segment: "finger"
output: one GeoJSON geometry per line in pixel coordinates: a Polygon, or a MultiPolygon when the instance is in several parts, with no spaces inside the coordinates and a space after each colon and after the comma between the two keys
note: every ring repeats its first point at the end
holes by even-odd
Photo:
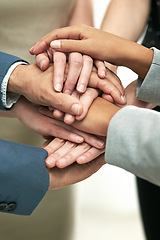
{"type": "Polygon", "coordinates": [[[77,163],[80,164],[84,164],[89,162],[96,158],[103,153],[104,153],[105,149],[101,149],[101,150],[91,147],[93,148],[91,148],[86,152],[80,156],[78,157],[77,158],[77,163]]]}
{"type": "MultiPolygon", "coordinates": [[[[67,124],[72,124],[75,120],[75,116],[70,114],[66,113],[64,117],[64,122],[67,124]]],[[[80,99],[80,95],[76,90],[72,92],[71,96],[75,98],[80,99]]]]}
{"type": "Polygon", "coordinates": [[[92,103],[97,97],[99,93],[98,89],[88,88],[87,89],[85,93],[81,95],[80,100],[83,106],[83,111],[81,115],[77,116],[76,115],[76,120],[80,121],[81,120],[86,116],[90,107],[92,103]]]}
{"type": "Polygon", "coordinates": [[[71,36],[73,36],[70,38],[75,39],[79,39],[80,29],[77,29],[80,27],[74,26],[70,27],[67,27],[59,29],[54,30],[42,38],[33,45],[30,50],[30,54],[35,55],[36,55],[43,52],[44,51],[49,48],[51,41],[58,39],[68,39],[70,35],[71,36]],[[73,31],[74,29],[74,33],[73,35],[73,31]]]}
{"type": "MultiPolygon", "coordinates": [[[[112,75],[110,79],[110,75],[108,76],[107,74],[107,78],[103,79],[100,79],[97,74],[98,73],[93,72],[92,74],[88,85],[91,87],[100,89],[101,90],[106,94],[111,95],[111,96],[114,100],[116,103],[125,104],[126,104],[126,100],[124,96],[121,92],[122,92],[123,87],[121,87],[121,91],[110,81],[113,77],[112,75]],[[109,80],[107,79],[109,78],[109,80]]],[[[113,76],[117,79],[119,78],[117,76],[113,76]]],[[[109,75],[111,73],[108,73],[109,75]]],[[[109,71],[108,69],[107,73],[108,71],[109,71]]]]}
{"type": "Polygon", "coordinates": [[[53,116],[58,119],[61,119],[64,115],[65,114],[61,111],[57,109],[56,108],[53,112],[53,116]]]}
{"type": "Polygon", "coordinates": [[[65,143],[65,141],[61,139],[57,138],[56,138],[52,141],[46,146],[43,148],[48,152],[48,156],[45,161],[47,167],[51,168],[54,167],[56,162],[54,158],[52,158],[53,153],[58,149],[62,147],[65,143]]]}
{"type": "Polygon", "coordinates": [[[62,90],[63,86],[64,75],[66,63],[66,55],[64,53],[60,52],[54,52],[54,79],[53,81],[54,85],[54,89],[58,92],[60,92],[62,90]]]}
{"type": "MultiPolygon", "coordinates": [[[[78,143],[78,137],[81,136],[82,138],[83,139],[79,139],[79,143],[83,141],[83,140],[92,146],[96,147],[96,148],[100,149],[104,148],[105,145],[105,141],[100,138],[95,136],[91,134],[86,133],[78,130],[70,126],[64,124],[63,122],[59,121],[53,119],[50,119],[51,122],[53,120],[53,124],[55,123],[54,121],[56,121],[56,124],[59,126],[63,126],[68,128],[68,134],[66,135],[68,138],[68,140],[78,143]],[[74,137],[73,133],[77,134],[74,137]]],[[[49,111],[48,108],[42,107],[39,110],[40,113],[51,118],[53,118],[53,116],[52,112],[49,111]]],[[[54,134],[54,129],[53,132],[54,134]]],[[[62,138],[64,138],[63,136],[62,138]]],[[[50,134],[51,136],[51,133],[50,134]]]]}
{"type": "Polygon", "coordinates": [[[98,76],[101,78],[105,78],[106,74],[106,70],[105,63],[102,61],[98,60],[94,60],[94,63],[98,70],[98,76]]]}
{"type": "Polygon", "coordinates": [[[78,92],[83,93],[86,91],[86,88],[88,84],[91,74],[93,66],[93,60],[90,56],[84,55],[83,56],[83,65],[80,75],[77,86],[76,88],[78,92]]]}
{"type": "Polygon", "coordinates": [[[119,90],[123,96],[124,94],[124,88],[121,82],[121,81],[117,75],[113,72],[107,68],[106,69],[106,79],[108,80],[112,83],[118,88],[116,89],[120,89],[119,90]]]}
{"type": "Polygon", "coordinates": [[[55,107],[57,109],[62,110],[60,111],[65,112],[75,115],[80,115],[82,111],[82,105],[78,99],[72,97],[72,96],[65,94],[65,95],[62,93],[58,93],[54,92],[52,98],[52,103],[49,97],[48,98],[48,105],[51,106],[55,107]]]}
{"type": "Polygon", "coordinates": [[[44,71],[45,70],[48,68],[49,64],[49,58],[46,52],[39,54],[35,56],[35,60],[37,65],[40,69],[44,71]]]}
{"type": "Polygon", "coordinates": [[[70,142],[66,141],[62,146],[56,149],[56,151],[52,151],[54,152],[50,154],[50,155],[46,160],[46,165],[50,167],[51,168],[54,163],[55,165],[53,166],[57,165],[57,161],[59,161],[59,159],[60,159],[65,155],[68,153],[77,146],[75,143],[70,142]]]}
{"type": "Polygon", "coordinates": [[[104,94],[103,92],[102,97],[103,98],[108,101],[112,103],[114,102],[114,100],[111,95],[107,94],[104,94]]]}
{"type": "Polygon", "coordinates": [[[69,66],[67,78],[64,86],[63,92],[69,94],[71,94],[72,93],[79,78],[81,71],[83,63],[83,59],[81,54],[76,52],[74,53],[70,53],[69,56],[69,66]]]}
{"type": "Polygon", "coordinates": [[[78,143],[82,143],[84,140],[83,136],[80,135],[72,130],[73,128],[69,126],[68,126],[62,122],[59,121],[51,118],[53,118],[53,113],[46,108],[42,108],[42,106],[39,110],[40,113],[44,115],[50,117],[45,120],[48,121],[52,127],[50,127],[48,132],[46,130],[43,135],[47,135],[47,132],[48,134],[48,136],[52,136],[57,137],[74,142],[78,143]]]}
{"type": "Polygon", "coordinates": [[[76,163],[74,163],[66,168],[60,169],[56,167],[51,169],[49,169],[50,181],[50,185],[49,189],[57,189],[65,187],[69,185],[74,184],[85,179],[89,177],[96,172],[105,164],[104,155],[105,154],[102,154],[94,160],[88,163],[80,165],[76,163]]]}
{"type": "Polygon", "coordinates": [[[62,168],[66,167],[70,165],[74,162],[76,161],[77,157],[78,157],[83,154],[91,148],[89,144],[85,143],[81,143],[83,144],[80,144],[74,148],[70,151],[57,161],[56,160],[56,165],[57,167],[62,168]]]}
{"type": "MultiPolygon", "coordinates": [[[[59,51],[68,52],[79,52],[83,53],[87,55],[89,55],[88,46],[86,44],[87,42],[83,43],[85,42],[81,40],[71,40],[65,39],[67,40],[55,40],[50,43],[50,47],[55,50],[59,51]]],[[[93,53],[92,55],[94,55],[93,53]]]]}
{"type": "Polygon", "coordinates": [[[105,139],[106,138],[102,139],[99,137],[98,136],[86,133],[73,128],[73,132],[83,137],[84,141],[90,145],[96,148],[101,149],[105,147],[105,139]]]}
{"type": "Polygon", "coordinates": [[[72,124],[75,120],[75,116],[74,116],[70,114],[65,114],[64,118],[64,122],[67,124],[72,124]]]}

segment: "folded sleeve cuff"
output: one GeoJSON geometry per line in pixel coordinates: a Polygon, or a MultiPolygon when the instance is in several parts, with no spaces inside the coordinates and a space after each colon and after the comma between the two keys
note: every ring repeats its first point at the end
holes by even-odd
{"type": "Polygon", "coordinates": [[[28,63],[22,61],[18,61],[18,62],[13,63],[8,70],[5,76],[4,77],[4,78],[1,85],[2,99],[2,103],[4,107],[4,108],[8,109],[12,107],[18,100],[20,96],[19,94],[13,93],[7,93],[7,87],[10,76],[14,70],[17,66],[23,64],[23,65],[28,63]]]}

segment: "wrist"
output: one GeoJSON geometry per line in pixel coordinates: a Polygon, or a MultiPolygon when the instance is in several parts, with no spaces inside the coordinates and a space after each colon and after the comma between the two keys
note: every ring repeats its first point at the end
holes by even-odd
{"type": "Polygon", "coordinates": [[[128,41],[128,45],[127,43],[126,46],[124,53],[124,58],[121,59],[122,66],[128,67],[129,68],[139,75],[142,79],[144,79],[152,63],[154,53],[152,49],[149,49],[139,44],[132,42],[128,41]]]}
{"type": "Polygon", "coordinates": [[[18,65],[14,70],[10,76],[7,87],[7,91],[10,92],[17,93],[22,95],[22,94],[24,87],[25,78],[26,74],[26,70],[28,69],[28,65],[18,65]]]}
{"type": "Polygon", "coordinates": [[[76,128],[85,132],[87,132],[93,134],[102,136],[106,136],[107,134],[109,124],[112,118],[120,109],[119,107],[99,97],[95,99],[89,110],[87,115],[83,120],[79,121],[75,121],[72,125],[76,128]]]}

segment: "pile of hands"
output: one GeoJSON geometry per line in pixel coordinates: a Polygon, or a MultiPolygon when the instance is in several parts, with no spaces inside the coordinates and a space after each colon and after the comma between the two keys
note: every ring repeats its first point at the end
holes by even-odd
{"type": "MultiPolygon", "coordinates": [[[[84,118],[87,122],[87,115],[90,107],[97,97],[101,97],[112,104],[117,104],[120,108],[128,104],[139,105],[135,97],[136,82],[134,82],[125,90],[122,85],[120,80],[116,74],[116,67],[100,60],[94,59],[87,55],[76,52],[66,53],[55,51],[48,45],[45,50],[39,54],[35,54],[36,64],[21,66],[23,76],[27,76],[30,81],[25,81],[25,86],[21,87],[19,92],[22,96],[12,110],[19,119],[32,130],[43,136],[46,140],[43,147],[48,153],[45,163],[49,172],[50,180],[50,189],[54,189],[61,188],[85,179],[102,167],[105,163],[104,157],[105,145],[105,140],[106,136],[102,136],[96,130],[94,135],[92,130],[92,134],[83,131],[83,123],[81,130],[76,129],[76,122],[83,122],[84,118]]],[[[34,52],[33,48],[29,52],[34,55],[34,52]]],[[[38,52],[38,44],[36,44],[36,52],[38,52]]],[[[93,118],[95,117],[96,113],[93,113],[93,118]]]]}

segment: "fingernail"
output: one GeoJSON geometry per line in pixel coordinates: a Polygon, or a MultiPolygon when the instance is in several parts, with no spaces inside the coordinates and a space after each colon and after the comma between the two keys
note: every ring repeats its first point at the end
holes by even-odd
{"type": "Polygon", "coordinates": [[[101,75],[103,76],[101,77],[105,77],[106,75],[105,71],[102,71],[101,75]]]}
{"type": "Polygon", "coordinates": [[[56,159],[53,157],[49,157],[46,159],[46,163],[48,167],[52,167],[55,166],[56,159]]]}
{"type": "Polygon", "coordinates": [[[62,88],[61,84],[57,83],[54,88],[56,88],[54,89],[59,92],[63,89],[62,88]]]}
{"type": "Polygon", "coordinates": [[[65,158],[61,158],[60,160],[59,158],[58,165],[60,165],[62,167],[66,166],[66,162],[67,162],[65,158]]]}
{"type": "Polygon", "coordinates": [[[86,157],[85,156],[82,156],[78,157],[77,161],[79,164],[83,164],[86,160],[86,157]]]}
{"type": "Polygon", "coordinates": [[[40,68],[43,69],[43,66],[45,62],[44,59],[40,64],[40,68]]]}
{"type": "Polygon", "coordinates": [[[74,139],[75,142],[82,143],[84,140],[84,138],[80,136],[75,136],[74,139]]]}
{"type": "Polygon", "coordinates": [[[71,91],[66,89],[66,91],[65,89],[63,93],[70,95],[71,95],[71,91]]]}
{"type": "Polygon", "coordinates": [[[34,48],[33,46],[32,46],[29,51],[30,52],[32,52],[34,48]]]}
{"type": "Polygon", "coordinates": [[[121,96],[122,101],[125,103],[127,102],[126,97],[125,96],[121,96]]]}
{"type": "Polygon", "coordinates": [[[102,140],[98,140],[97,143],[99,147],[104,147],[105,146],[105,142],[102,140]]]}
{"type": "Polygon", "coordinates": [[[79,104],[73,104],[71,108],[72,113],[76,115],[79,115],[80,114],[80,110],[81,108],[79,104]]]}
{"type": "Polygon", "coordinates": [[[61,48],[61,41],[59,40],[55,40],[50,43],[51,48],[61,48]]]}
{"type": "Polygon", "coordinates": [[[85,90],[85,86],[83,85],[79,85],[77,88],[78,91],[80,92],[84,92],[85,90]]]}

